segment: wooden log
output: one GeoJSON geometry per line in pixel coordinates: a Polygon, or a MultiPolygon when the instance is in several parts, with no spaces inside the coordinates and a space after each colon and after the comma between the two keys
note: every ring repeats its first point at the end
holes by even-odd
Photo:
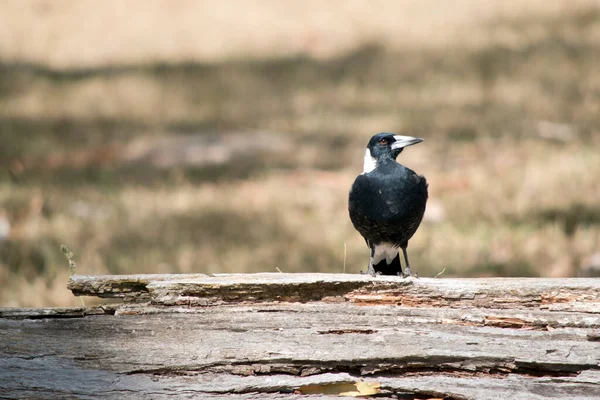
{"type": "Polygon", "coordinates": [[[67,286],[76,295],[116,297],[131,301],[142,299],[149,300],[154,304],[207,306],[245,302],[300,302],[317,301],[332,302],[347,301],[358,304],[392,304],[410,307],[464,307],[510,309],[546,309],[554,311],[576,311],[600,313],[600,280],[589,278],[501,278],[455,279],[414,278],[404,279],[396,277],[343,274],[297,274],[262,273],[254,274],[179,275],[82,276],[72,276],[67,286]]]}
{"type": "Polygon", "coordinates": [[[599,280],[590,279],[407,279],[353,275],[297,274],[255,274],[251,275],[185,276],[126,276],[120,284],[118,276],[73,277],[68,285],[76,294],[112,296],[139,301],[91,308],[55,309],[0,309],[0,398],[207,398],[273,399],[340,398],[340,394],[377,393],[377,398],[532,399],[558,398],[581,399],[600,398],[600,339],[599,280]]]}
{"type": "Polygon", "coordinates": [[[95,276],[83,276],[75,275],[70,278],[67,287],[77,296],[86,295],[107,298],[120,298],[125,301],[146,300],[148,297],[147,285],[153,282],[175,281],[180,280],[184,276],[188,279],[196,279],[208,276],[204,274],[188,274],[184,275],[170,274],[151,274],[147,275],[117,275],[95,276]]]}

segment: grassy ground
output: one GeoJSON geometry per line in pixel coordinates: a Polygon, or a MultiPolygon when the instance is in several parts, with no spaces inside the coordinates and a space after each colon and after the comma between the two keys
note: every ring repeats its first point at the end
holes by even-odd
{"type": "Polygon", "coordinates": [[[366,266],[368,252],[360,236],[353,230],[347,215],[347,191],[361,169],[364,147],[371,134],[384,130],[424,137],[427,141],[402,153],[400,161],[426,176],[430,184],[430,202],[425,221],[409,245],[410,261],[421,276],[431,276],[446,268],[445,276],[572,276],[600,249],[600,11],[579,7],[568,12],[504,17],[482,21],[477,47],[458,43],[417,49],[401,43],[392,48],[369,43],[334,57],[291,56],[205,63],[185,62],[59,69],[7,60],[0,67],[0,220],[10,223],[10,232],[0,243],[0,306],[77,305],[64,286],[70,270],[59,248],[64,242],[75,253],[79,274],[122,273],[300,271],[343,272],[355,273],[366,266]]]}

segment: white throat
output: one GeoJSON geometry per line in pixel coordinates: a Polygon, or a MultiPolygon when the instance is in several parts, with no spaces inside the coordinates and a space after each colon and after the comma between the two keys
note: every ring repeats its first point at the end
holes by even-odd
{"type": "Polygon", "coordinates": [[[369,172],[373,171],[376,167],[376,159],[371,155],[369,147],[368,149],[367,147],[364,158],[363,170],[363,174],[369,173],[369,172]]]}

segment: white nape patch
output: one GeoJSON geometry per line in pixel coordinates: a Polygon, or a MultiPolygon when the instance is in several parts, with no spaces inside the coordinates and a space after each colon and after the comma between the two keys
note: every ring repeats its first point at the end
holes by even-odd
{"type": "Polygon", "coordinates": [[[391,264],[394,258],[398,255],[399,251],[398,247],[395,247],[393,244],[385,242],[375,246],[373,263],[374,265],[379,263],[381,260],[385,259],[387,264],[391,264]]]}
{"type": "Polygon", "coordinates": [[[376,168],[376,159],[371,155],[369,147],[368,149],[367,147],[364,158],[363,170],[363,174],[368,173],[372,171],[376,168]]]}

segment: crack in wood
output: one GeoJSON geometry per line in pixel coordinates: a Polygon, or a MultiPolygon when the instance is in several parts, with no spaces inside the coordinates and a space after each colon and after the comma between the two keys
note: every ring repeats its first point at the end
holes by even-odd
{"type": "Polygon", "coordinates": [[[587,340],[589,341],[600,342],[600,331],[598,332],[592,332],[587,334],[587,340]]]}
{"type": "Polygon", "coordinates": [[[0,318],[11,319],[29,319],[33,320],[46,319],[63,319],[82,318],[95,315],[113,315],[118,305],[108,306],[84,307],[77,307],[69,308],[65,307],[47,308],[24,308],[20,309],[16,308],[0,308],[0,318]]]}
{"type": "Polygon", "coordinates": [[[291,303],[296,302],[300,303],[320,301],[326,298],[333,299],[338,298],[360,287],[364,287],[364,282],[341,282],[335,285],[317,283],[291,283],[287,285],[281,285],[271,288],[265,288],[264,284],[211,285],[201,285],[181,283],[164,289],[153,287],[152,292],[153,303],[169,305],[208,306],[217,306],[225,304],[244,304],[266,302],[280,302],[291,303]]]}
{"type": "Polygon", "coordinates": [[[334,334],[338,335],[347,334],[373,334],[378,332],[377,330],[369,329],[332,329],[330,330],[322,331],[318,331],[319,334],[334,334]]]}
{"type": "Polygon", "coordinates": [[[493,358],[481,359],[436,356],[425,359],[417,358],[409,358],[402,360],[366,359],[357,363],[331,362],[316,362],[312,360],[279,360],[215,363],[198,366],[182,366],[164,367],[153,369],[140,369],[129,371],[128,375],[145,374],[164,376],[194,376],[208,373],[217,374],[230,374],[243,376],[280,375],[309,376],[330,373],[346,373],[351,376],[362,377],[366,376],[375,377],[385,377],[442,375],[460,377],[488,377],[501,378],[511,374],[532,377],[568,377],[575,376],[584,370],[600,370],[600,366],[548,363],[534,363],[519,361],[512,359],[501,359],[493,358]]]}

